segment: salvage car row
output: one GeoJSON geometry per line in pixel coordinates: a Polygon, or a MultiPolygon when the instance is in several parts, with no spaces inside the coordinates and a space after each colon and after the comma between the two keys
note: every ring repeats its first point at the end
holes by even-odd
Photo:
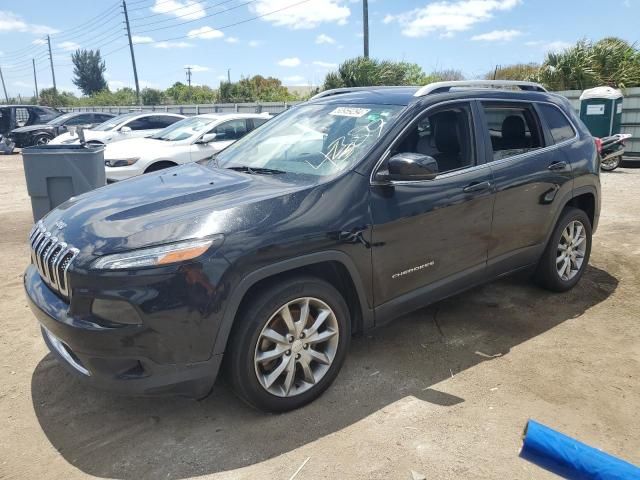
{"type": "Polygon", "coordinates": [[[12,147],[21,148],[48,144],[55,145],[67,145],[83,143],[90,145],[105,145],[105,167],[108,183],[182,164],[209,158],[269,119],[269,114],[207,114],[190,117],[166,112],[129,113],[116,116],[110,113],[96,112],[75,112],[63,114],[47,107],[7,106],[0,114],[0,120],[6,119],[3,131],[12,147]],[[23,121],[17,121],[21,108],[23,121]],[[48,118],[52,118],[44,124],[38,122],[48,118]],[[14,125],[23,125],[10,130],[14,125]]]}

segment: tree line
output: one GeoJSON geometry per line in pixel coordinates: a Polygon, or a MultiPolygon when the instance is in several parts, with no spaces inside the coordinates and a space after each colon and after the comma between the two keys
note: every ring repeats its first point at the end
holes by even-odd
{"type": "MultiPolygon", "coordinates": [[[[562,51],[547,53],[542,63],[515,64],[497,67],[483,75],[487,79],[526,80],[541,83],[551,90],[580,90],[602,85],[623,88],[640,86],[640,52],[636,44],[614,37],[608,37],[596,42],[585,39],[562,51]]],[[[188,86],[178,81],[165,90],[145,88],[141,91],[141,102],[145,105],[224,103],[293,101],[305,99],[316,92],[310,92],[306,97],[293,93],[276,78],[256,75],[233,82],[222,82],[218,89],[203,85],[188,86]]],[[[360,57],[345,60],[336,70],[327,74],[322,85],[317,90],[343,87],[397,85],[422,85],[436,81],[465,79],[462,72],[454,69],[426,73],[418,64],[360,57]]],[[[127,87],[111,91],[105,79],[106,64],[102,59],[99,50],[78,50],[71,55],[74,68],[73,82],[84,95],[80,98],[69,92],[58,92],[52,88],[40,91],[39,104],[56,106],[136,105],[135,91],[127,87]]]]}

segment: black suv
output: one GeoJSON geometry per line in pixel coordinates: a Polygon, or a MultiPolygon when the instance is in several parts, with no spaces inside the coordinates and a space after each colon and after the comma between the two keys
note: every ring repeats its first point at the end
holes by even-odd
{"type": "Polygon", "coordinates": [[[114,114],[98,112],[73,112],[66,113],[51,120],[44,124],[26,126],[14,129],[9,136],[17,148],[22,148],[35,145],[44,145],[56,137],[68,131],[72,127],[89,129],[114,117],[114,114]]]}
{"type": "Polygon", "coordinates": [[[62,112],[50,107],[27,105],[2,105],[0,108],[0,135],[8,136],[10,132],[16,128],[45,123],[61,115],[62,112]]]}
{"type": "Polygon", "coordinates": [[[51,351],[73,372],[94,385],[131,394],[177,393],[199,397],[208,394],[222,365],[235,392],[254,407],[282,412],[302,405],[319,396],[335,378],[345,358],[350,337],[413,310],[511,272],[531,268],[539,284],[557,293],[574,287],[586,268],[600,207],[599,158],[593,138],[564,98],[526,82],[445,82],[425,86],[328,90],[268,122],[203,164],[189,164],[114,184],[67,201],[34,226],[30,238],[32,261],[23,279],[27,295],[51,351]]]}

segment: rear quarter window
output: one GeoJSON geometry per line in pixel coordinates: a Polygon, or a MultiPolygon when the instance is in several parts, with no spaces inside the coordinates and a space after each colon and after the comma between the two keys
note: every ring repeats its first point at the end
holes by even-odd
{"type": "Polygon", "coordinates": [[[539,111],[550,132],[554,142],[557,144],[575,137],[576,133],[566,116],[561,112],[559,108],[552,105],[544,104],[538,104],[539,111]]]}

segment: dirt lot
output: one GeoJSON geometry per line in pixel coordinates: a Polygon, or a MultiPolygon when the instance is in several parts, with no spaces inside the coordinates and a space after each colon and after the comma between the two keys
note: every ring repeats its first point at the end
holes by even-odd
{"type": "Polygon", "coordinates": [[[20,155],[0,156],[1,306],[0,361],[0,478],[80,478],[91,476],[126,479],[182,477],[288,479],[309,459],[295,478],[410,479],[412,469],[431,479],[542,479],[555,477],[518,458],[522,428],[530,417],[640,465],[640,294],[640,170],[624,169],[603,176],[603,210],[589,269],[578,288],[566,294],[556,295],[535,288],[524,279],[508,279],[479,288],[407,316],[367,337],[355,339],[345,366],[331,390],[312,405],[285,415],[263,415],[240,404],[222,383],[206,400],[123,398],[87,389],[65,372],[47,352],[35,320],[25,303],[21,277],[28,260],[26,240],[31,220],[20,155]]]}

